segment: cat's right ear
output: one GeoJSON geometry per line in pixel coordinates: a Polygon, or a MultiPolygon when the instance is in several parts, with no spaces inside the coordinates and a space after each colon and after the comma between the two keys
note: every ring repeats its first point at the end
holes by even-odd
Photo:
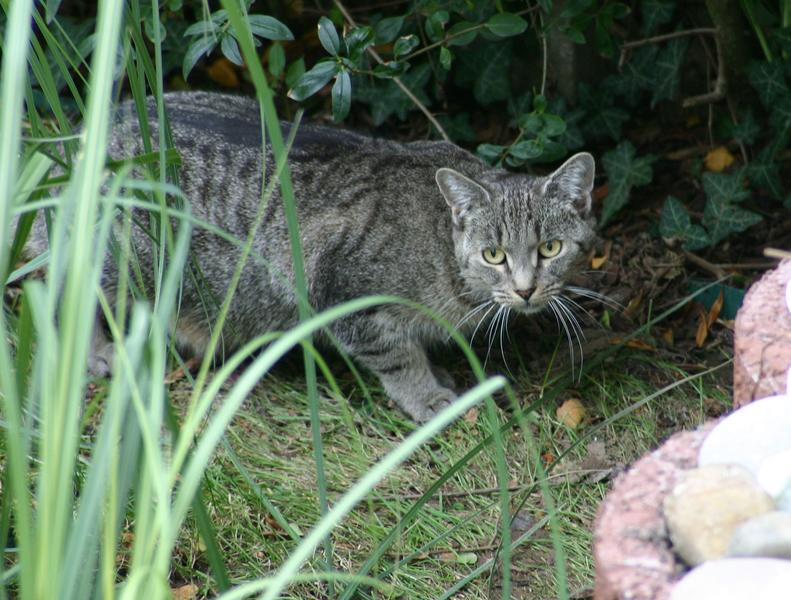
{"type": "Polygon", "coordinates": [[[450,168],[440,168],[436,173],[435,178],[441,192],[451,210],[454,225],[461,226],[464,217],[475,204],[482,203],[489,200],[489,195],[485,188],[471,179],[450,168]]]}

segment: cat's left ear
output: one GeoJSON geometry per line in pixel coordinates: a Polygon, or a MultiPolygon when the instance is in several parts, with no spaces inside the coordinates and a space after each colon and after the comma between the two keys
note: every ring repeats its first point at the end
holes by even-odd
{"type": "Polygon", "coordinates": [[[594,184],[595,162],[591,154],[583,152],[574,155],[570,158],[554,172],[547,177],[543,187],[544,192],[569,201],[581,215],[586,216],[591,212],[591,193],[594,184]]]}
{"type": "Polygon", "coordinates": [[[457,226],[461,226],[464,217],[474,205],[481,204],[489,200],[489,194],[485,188],[476,182],[462,174],[450,168],[440,168],[436,173],[435,178],[441,192],[452,212],[453,223],[457,226]]]}

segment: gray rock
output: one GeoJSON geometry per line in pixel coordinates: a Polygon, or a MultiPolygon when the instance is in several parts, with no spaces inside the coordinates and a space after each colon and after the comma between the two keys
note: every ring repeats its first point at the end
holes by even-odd
{"type": "Polygon", "coordinates": [[[711,465],[686,472],[682,480],[664,500],[664,514],[669,533],[675,550],[688,565],[695,566],[705,561],[724,557],[734,530],[745,521],[756,516],[774,510],[773,500],[758,484],[749,472],[739,465],[711,465]]]}
{"type": "Polygon", "coordinates": [[[735,529],[726,554],[731,557],[759,557],[791,559],[791,513],[779,511],[771,511],[748,520],[735,529]]]}
{"type": "Polygon", "coordinates": [[[692,570],[677,583],[671,594],[670,600],[786,600],[791,593],[791,561],[767,558],[731,558],[708,562],[692,570]]]}
{"type": "Polygon", "coordinates": [[[791,448],[791,397],[783,395],[764,398],[742,407],[730,415],[717,425],[707,437],[700,449],[698,462],[699,466],[718,464],[741,464],[756,476],[762,463],[769,457],[791,448]]]}

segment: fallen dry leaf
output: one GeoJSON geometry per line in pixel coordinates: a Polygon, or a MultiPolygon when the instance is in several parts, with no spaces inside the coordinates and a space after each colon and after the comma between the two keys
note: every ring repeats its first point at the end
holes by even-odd
{"type": "Polygon", "coordinates": [[[544,452],[541,456],[542,461],[547,465],[551,464],[555,462],[556,458],[552,452],[546,451],[548,452],[544,452]]]}
{"type": "Polygon", "coordinates": [[[561,406],[557,408],[556,413],[557,419],[566,426],[572,429],[576,429],[583,420],[586,415],[586,410],[582,403],[577,399],[567,399],[561,406]]]}
{"type": "Polygon", "coordinates": [[[463,420],[467,423],[471,425],[475,425],[477,423],[479,415],[479,408],[474,407],[469,410],[463,415],[463,420]]]}
{"type": "Polygon", "coordinates": [[[735,158],[725,146],[719,146],[706,154],[704,161],[706,168],[710,171],[717,172],[721,172],[728,168],[735,160],[735,158]]]}
{"type": "Polygon", "coordinates": [[[606,183],[598,187],[594,188],[591,195],[594,202],[598,202],[608,195],[609,191],[609,185],[606,183]]]}
{"type": "Polygon", "coordinates": [[[239,78],[232,64],[228,59],[221,57],[212,62],[207,69],[207,73],[212,80],[224,87],[231,88],[236,88],[240,86],[239,78]]]}
{"type": "Polygon", "coordinates": [[[717,298],[713,303],[711,307],[707,319],[707,323],[709,329],[717,319],[722,309],[724,302],[724,295],[721,290],[717,298]]]}
{"type": "Polygon", "coordinates": [[[192,600],[197,597],[199,589],[196,585],[192,584],[187,584],[171,590],[173,600],[192,600]]]}
{"type": "Polygon", "coordinates": [[[608,239],[605,244],[604,253],[602,257],[594,256],[591,260],[591,265],[592,269],[597,270],[599,269],[609,260],[612,247],[612,241],[608,239]]]}
{"type": "Polygon", "coordinates": [[[662,332],[661,336],[663,340],[667,345],[672,347],[674,344],[674,332],[672,328],[667,328],[662,332]]]}
{"type": "Polygon", "coordinates": [[[699,320],[695,338],[696,346],[698,348],[702,348],[708,336],[709,329],[708,318],[705,312],[701,309],[699,313],[699,320]]]}

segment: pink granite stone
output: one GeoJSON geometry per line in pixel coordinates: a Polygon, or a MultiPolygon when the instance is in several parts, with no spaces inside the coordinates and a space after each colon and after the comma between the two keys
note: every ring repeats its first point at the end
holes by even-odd
{"type": "Polygon", "coordinates": [[[750,288],[737,315],[735,329],[734,366],[734,407],[737,408],[759,398],[785,393],[788,369],[791,365],[791,314],[786,303],[786,287],[791,279],[791,259],[786,259],[774,270],[766,274],[750,288]]]}

